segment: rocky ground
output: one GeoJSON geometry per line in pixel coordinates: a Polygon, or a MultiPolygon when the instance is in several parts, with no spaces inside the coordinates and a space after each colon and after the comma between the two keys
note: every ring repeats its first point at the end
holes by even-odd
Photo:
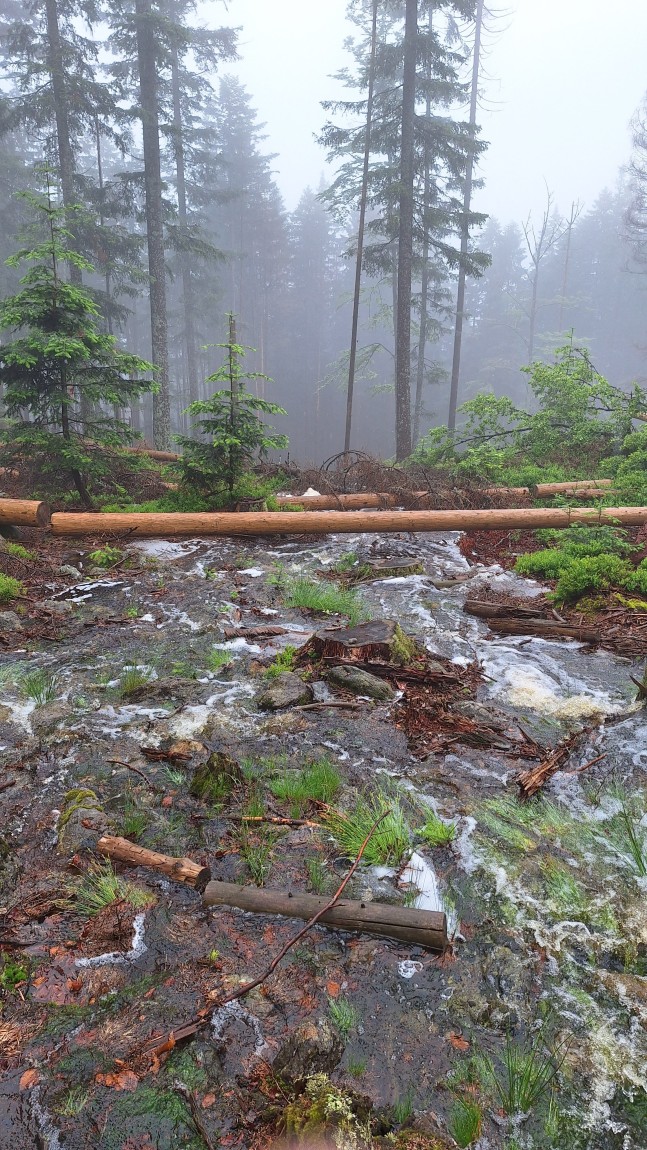
{"type": "Polygon", "coordinates": [[[14,563],[29,592],[0,614],[0,1147],[142,1148],[310,1144],[322,1138],[339,1147],[578,1147],[633,1150],[644,1144],[647,927],[640,860],[622,841],[623,825],[643,843],[644,807],[645,721],[634,705],[630,663],[574,644],[491,640],[483,624],[460,613],[467,586],[535,597],[540,588],[490,567],[469,566],[453,539],[418,538],[157,542],[133,544],[96,567],[96,546],[73,547],[25,538],[38,558],[14,563]],[[105,831],[170,855],[191,857],[222,881],[331,894],[353,860],[327,822],[328,809],[353,812],[362,793],[401,812],[408,842],[402,861],[361,865],[347,893],[353,898],[446,910],[452,943],[444,955],[385,939],[313,928],[255,991],[224,1007],[221,999],[260,974],[302,924],[228,908],[204,909],[199,894],[148,870],[109,869],[94,849],[105,831]],[[312,634],[348,620],[286,605],[292,579],[325,575],[349,551],[358,563],[379,560],[416,572],[370,582],[358,589],[368,615],[398,624],[418,645],[387,674],[332,669],[312,654],[312,634]],[[514,775],[537,762],[564,736],[581,735],[545,800],[530,808],[517,805],[514,775]],[[325,798],[297,797],[288,785],[314,765],[330,767],[334,779],[325,798]],[[154,1057],[147,1049],[200,1014],[198,1033],[154,1057]],[[430,817],[453,829],[444,845],[432,845],[420,832],[430,817]]]}

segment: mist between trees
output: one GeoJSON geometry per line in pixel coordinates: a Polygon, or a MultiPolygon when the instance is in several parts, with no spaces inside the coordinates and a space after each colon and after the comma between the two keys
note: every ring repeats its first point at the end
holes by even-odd
{"type": "Polygon", "coordinates": [[[236,315],[237,337],[246,348],[258,398],[284,406],[293,457],[318,460],[349,446],[404,459],[429,428],[446,423],[453,407],[487,389],[527,404],[527,378],[519,369],[534,359],[550,359],[568,331],[589,352],[597,371],[622,388],[645,376],[642,247],[647,228],[644,112],[635,119],[634,162],[592,206],[574,204],[561,216],[547,187],[544,217],[515,222],[488,219],[472,210],[480,155],[487,146],[478,127],[481,50],[488,37],[505,34],[481,0],[350,0],[348,14],[353,26],[348,68],[341,74],[349,98],[323,105],[319,142],[336,167],[329,186],[305,189],[294,212],[285,211],[264,144],[264,126],[243,85],[226,70],[238,53],[235,6],[208,9],[209,25],[190,0],[36,0],[28,6],[5,0],[1,16],[2,86],[0,109],[0,296],[16,291],[18,272],[3,262],[19,247],[28,211],[16,192],[45,190],[68,211],[72,247],[81,259],[68,262],[68,279],[93,293],[103,330],[132,355],[156,364],[157,392],[134,397],[118,415],[158,448],[190,432],[189,405],[206,400],[212,389],[206,381],[220,367],[228,314],[236,315]],[[353,298],[357,288],[356,341],[352,341],[353,298]],[[353,403],[347,407],[350,357],[353,403]]]}

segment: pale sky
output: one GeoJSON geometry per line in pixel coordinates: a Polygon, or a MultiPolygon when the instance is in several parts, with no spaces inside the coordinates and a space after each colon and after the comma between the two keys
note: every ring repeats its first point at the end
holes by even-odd
{"type": "MultiPolygon", "coordinates": [[[[619,168],[630,156],[629,120],[647,88],[647,0],[509,0],[487,55],[483,87],[486,103],[480,114],[483,137],[491,142],[479,168],[486,184],[475,206],[505,221],[525,219],[530,208],[539,215],[545,198],[544,180],[554,192],[556,204],[566,214],[575,198],[590,207],[602,188],[614,186],[619,168]]],[[[312,139],[326,118],[319,101],[340,95],[343,90],[329,77],[347,61],[342,42],[352,29],[345,20],[346,0],[228,0],[226,16],[221,6],[209,12],[213,21],[243,26],[240,39],[241,62],[234,68],[250,93],[260,119],[266,123],[265,151],[279,153],[272,167],[288,208],[293,209],[305,185],[317,186],[325,167],[324,153],[312,139]]]]}

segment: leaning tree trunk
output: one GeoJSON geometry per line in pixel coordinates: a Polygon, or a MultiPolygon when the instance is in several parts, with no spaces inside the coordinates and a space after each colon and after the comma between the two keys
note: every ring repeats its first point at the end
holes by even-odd
{"type": "MultiPolygon", "coordinates": [[[[461,255],[458,278],[456,312],[453,355],[448,418],[448,429],[453,431],[455,427],[460,375],[460,364],[465,301],[466,275],[465,262],[468,254],[469,236],[469,220],[473,183],[474,156],[470,151],[466,166],[460,251],[461,255]]],[[[484,0],[478,0],[476,16],[470,103],[469,128],[472,142],[475,138],[481,41],[483,17],[484,0]]]]}
{"type": "Polygon", "coordinates": [[[416,63],[418,16],[418,0],[406,0],[400,155],[400,176],[397,307],[396,321],[395,373],[396,441],[396,461],[402,461],[411,454],[411,419],[410,386],[411,364],[411,295],[413,252],[413,205],[416,63]]]}
{"type": "Polygon", "coordinates": [[[168,344],[161,167],[159,135],[159,116],[154,27],[150,0],[136,0],[136,29],[144,162],[147,240],[149,270],[152,358],[157,370],[158,393],[153,396],[153,432],[154,446],[159,449],[169,448],[171,435],[168,344]]]}
{"type": "Polygon", "coordinates": [[[373,0],[371,39],[371,50],[369,66],[366,121],[362,182],[360,204],[354,289],[347,397],[344,451],[348,452],[350,448],[354,384],[356,359],[363,250],[370,156],[373,99],[374,91],[376,50],[377,44],[377,21],[379,0],[373,0]]]}

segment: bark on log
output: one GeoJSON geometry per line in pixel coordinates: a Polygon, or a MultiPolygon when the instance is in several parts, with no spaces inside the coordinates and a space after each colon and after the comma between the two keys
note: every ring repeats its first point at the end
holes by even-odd
{"type": "Polygon", "coordinates": [[[44,528],[50,525],[50,509],[46,502],[14,499],[0,499],[0,524],[5,524],[17,526],[27,526],[44,528]]]}
{"type": "Polygon", "coordinates": [[[211,871],[187,858],[176,858],[149,850],[120,837],[106,835],[99,839],[96,850],[100,853],[112,859],[131,866],[141,866],[151,868],[161,872],[174,881],[193,887],[202,893],[211,879],[211,871]]]}
{"type": "MultiPolygon", "coordinates": [[[[321,918],[320,923],[332,928],[366,933],[391,938],[443,952],[447,945],[447,924],[445,914],[378,903],[344,899],[321,918]]],[[[282,915],[310,920],[326,903],[326,898],[316,896],[272,890],[212,881],[207,885],[203,898],[203,906],[235,906],[254,913],[282,915]]]]}
{"type": "Polygon", "coordinates": [[[541,610],[536,607],[522,607],[514,605],[509,605],[471,599],[467,599],[464,604],[463,611],[468,614],[487,619],[503,619],[514,618],[518,619],[531,618],[541,618],[541,610]]]}
{"type": "Polygon", "coordinates": [[[531,485],[530,489],[532,494],[536,497],[543,497],[558,494],[563,494],[576,493],[585,491],[602,489],[602,493],[607,494],[604,489],[612,487],[613,479],[601,479],[599,480],[591,480],[569,481],[550,483],[543,483],[531,485]]]}
{"type": "Polygon", "coordinates": [[[543,619],[531,618],[526,619],[500,617],[487,619],[490,629],[501,635],[522,635],[535,636],[548,639],[553,638],[558,639],[573,638],[581,642],[595,644],[600,642],[603,637],[599,629],[588,627],[558,623],[543,619]]]}
{"type": "Polygon", "coordinates": [[[579,508],[525,508],[473,510],[330,512],[202,513],[55,513],[51,519],[53,533],[58,536],[109,535],[123,534],[139,538],[288,535],[299,534],[419,532],[553,528],[560,529],[576,524],[642,525],[647,522],[647,507],[579,508]]]}

